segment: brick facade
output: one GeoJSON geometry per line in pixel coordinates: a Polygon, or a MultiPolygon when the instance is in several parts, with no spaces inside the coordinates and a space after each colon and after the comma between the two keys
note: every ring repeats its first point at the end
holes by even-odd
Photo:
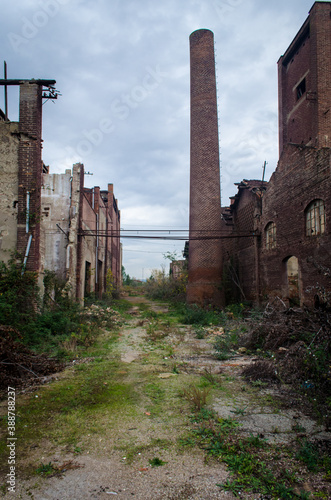
{"type": "Polygon", "coordinates": [[[223,285],[225,289],[225,299],[226,303],[241,300],[254,300],[259,295],[260,265],[259,253],[260,249],[260,220],[262,209],[262,198],[265,192],[266,187],[266,183],[258,180],[244,180],[238,184],[238,193],[231,198],[231,207],[222,209],[222,214],[223,234],[227,236],[223,241],[223,253],[224,257],[223,276],[223,285]],[[227,234],[224,232],[227,227],[227,234]]]}
{"type": "MultiPolygon", "coordinates": [[[[245,180],[237,184],[239,192],[231,198],[231,206],[222,208],[221,224],[222,248],[218,247],[218,260],[222,264],[222,285],[226,303],[242,299],[260,303],[277,295],[289,304],[313,306],[331,306],[331,108],[330,84],[331,80],[331,2],[315,2],[308,17],[285,53],[278,61],[279,113],[279,140],[280,158],[276,169],[268,183],[256,180],[245,180]]],[[[210,214],[214,210],[207,204],[200,201],[205,198],[219,207],[219,200],[212,201],[215,193],[211,178],[207,178],[203,167],[196,170],[194,159],[191,168],[191,189],[201,193],[200,199],[190,206],[192,217],[201,218],[196,226],[203,228],[204,222],[213,231],[217,226],[210,214]]],[[[199,105],[205,107],[201,96],[197,108],[192,107],[193,139],[199,149],[199,141],[205,142],[204,115],[199,109],[199,105]]],[[[193,75],[200,71],[204,74],[210,74],[195,56],[191,61],[193,75]]],[[[210,52],[204,47],[198,51],[199,56],[205,59],[205,67],[212,63],[210,52]]],[[[205,251],[206,259],[214,264],[215,246],[208,252],[201,248],[200,255],[205,251]]],[[[207,171],[214,179],[218,190],[218,173],[216,168],[207,171]]],[[[190,241],[189,259],[195,261],[195,249],[190,241]]],[[[210,116],[210,123],[214,121],[214,114],[206,106],[205,110],[210,116]]],[[[198,264],[203,277],[211,277],[198,264]]],[[[208,153],[202,148],[202,157],[206,158],[208,153]]]]}
{"type": "MultiPolygon", "coordinates": [[[[226,266],[234,265],[239,279],[240,297],[258,302],[277,296],[290,303],[309,306],[331,304],[331,151],[330,147],[331,127],[330,92],[331,70],[331,2],[315,2],[309,16],[285,53],[278,61],[279,89],[279,135],[280,157],[276,170],[268,183],[263,186],[256,181],[244,181],[238,185],[238,193],[232,200],[232,205],[223,211],[223,224],[232,224],[231,235],[254,232],[254,237],[230,240],[225,244],[225,256],[226,266]]],[[[236,287],[233,282],[227,294],[233,295],[236,287]]]]}
{"type": "Polygon", "coordinates": [[[72,171],[68,170],[63,174],[42,174],[42,194],[41,249],[42,271],[47,270],[54,271],[58,278],[67,282],[71,295],[81,300],[89,294],[95,294],[101,299],[106,290],[107,280],[107,272],[111,269],[114,279],[114,284],[117,288],[121,282],[120,272],[121,268],[120,235],[120,214],[111,189],[110,204],[108,200],[108,191],[101,191],[99,187],[89,188],[84,188],[84,164],[74,164],[72,171]],[[116,217],[114,216],[115,206],[117,211],[116,217]],[[113,226],[117,227],[114,235],[113,226]]]}
{"type": "Polygon", "coordinates": [[[261,296],[279,295],[287,299],[292,299],[288,282],[287,264],[290,257],[298,258],[298,269],[296,302],[308,305],[313,305],[315,295],[319,296],[319,300],[325,302],[331,290],[331,239],[330,235],[331,203],[331,188],[330,177],[331,159],[330,148],[316,148],[304,146],[287,145],[284,150],[276,171],[270,180],[266,195],[263,200],[263,211],[261,221],[262,246],[261,253],[261,296]],[[325,209],[325,232],[318,235],[307,235],[307,207],[315,200],[323,200],[325,209]],[[266,249],[266,225],[272,221],[276,224],[276,244],[274,249],[266,249]]]}
{"type": "Polygon", "coordinates": [[[330,67],[331,53],[330,28],[330,2],[315,2],[309,16],[285,53],[278,61],[279,115],[279,136],[280,158],[287,143],[317,147],[331,147],[331,138],[330,134],[331,126],[330,91],[331,71],[330,67]]]}
{"type": "Polygon", "coordinates": [[[0,174],[1,195],[0,208],[0,259],[6,262],[15,250],[23,256],[25,269],[38,272],[41,291],[43,287],[43,277],[46,270],[55,272],[58,278],[67,282],[72,296],[82,300],[87,293],[96,293],[100,298],[105,291],[107,271],[112,270],[115,286],[120,286],[121,280],[120,213],[117,201],[114,197],[112,184],[108,184],[108,191],[100,191],[99,186],[91,189],[84,188],[84,165],[77,164],[63,174],[49,174],[42,161],[42,99],[50,93],[54,97],[56,93],[53,80],[0,80],[0,85],[20,85],[20,118],[18,123],[9,122],[0,109],[0,151],[1,155],[0,174]],[[45,93],[43,87],[49,88],[45,93]]]}

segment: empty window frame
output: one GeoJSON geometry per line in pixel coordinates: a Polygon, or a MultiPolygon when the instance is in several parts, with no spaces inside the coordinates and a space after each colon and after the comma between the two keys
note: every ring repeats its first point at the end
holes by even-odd
{"type": "Polygon", "coordinates": [[[325,233],[325,210],[324,201],[318,198],[309,204],[306,210],[306,236],[316,236],[325,233]]]}
{"type": "Polygon", "coordinates": [[[298,101],[303,95],[306,91],[306,79],[304,78],[298,85],[296,88],[296,95],[298,101]]]}
{"type": "Polygon", "coordinates": [[[271,223],[268,223],[265,229],[266,241],[266,248],[268,249],[272,249],[276,247],[276,224],[273,222],[269,222],[271,223]]]}

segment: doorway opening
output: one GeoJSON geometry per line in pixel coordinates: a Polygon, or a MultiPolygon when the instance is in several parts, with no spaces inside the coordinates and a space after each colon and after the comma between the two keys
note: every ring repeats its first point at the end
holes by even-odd
{"type": "Polygon", "coordinates": [[[300,274],[298,258],[294,256],[292,256],[284,260],[285,268],[285,281],[286,293],[285,295],[288,299],[290,305],[295,305],[300,306],[300,283],[299,274],[300,274]]]}

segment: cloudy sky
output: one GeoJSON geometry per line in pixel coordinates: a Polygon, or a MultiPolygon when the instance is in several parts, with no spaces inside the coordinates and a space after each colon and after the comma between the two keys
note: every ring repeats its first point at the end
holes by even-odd
{"type": "MultiPolygon", "coordinates": [[[[121,227],[125,230],[188,229],[189,174],[189,34],[197,29],[206,28],[214,31],[217,67],[222,189],[222,205],[228,205],[228,198],[237,191],[233,183],[246,178],[261,178],[263,162],[267,161],[267,180],[276,166],[278,154],[277,117],[277,60],[285,51],[307,16],[314,0],[83,0],[3,0],[1,4],[0,35],[2,60],[7,60],[9,78],[44,78],[57,80],[56,87],[62,94],[55,103],[45,101],[43,115],[44,161],[52,173],[60,173],[79,161],[84,162],[86,173],[85,186],[107,189],[107,183],[113,183],[122,218],[121,227]]],[[[123,239],[123,263],[128,274],[137,278],[148,277],[152,269],[168,263],[162,254],[175,251],[180,257],[184,242],[168,240],[123,239]]],[[[17,121],[18,89],[9,87],[9,118],[17,121]]],[[[3,96],[0,94],[0,106],[3,110],[3,96]]]]}

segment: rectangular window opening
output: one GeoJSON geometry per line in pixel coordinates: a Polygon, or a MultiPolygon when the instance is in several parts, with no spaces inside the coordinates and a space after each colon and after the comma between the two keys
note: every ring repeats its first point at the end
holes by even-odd
{"type": "Polygon", "coordinates": [[[297,101],[298,100],[303,96],[303,95],[306,91],[306,79],[304,78],[299,84],[296,88],[297,101]]]}

